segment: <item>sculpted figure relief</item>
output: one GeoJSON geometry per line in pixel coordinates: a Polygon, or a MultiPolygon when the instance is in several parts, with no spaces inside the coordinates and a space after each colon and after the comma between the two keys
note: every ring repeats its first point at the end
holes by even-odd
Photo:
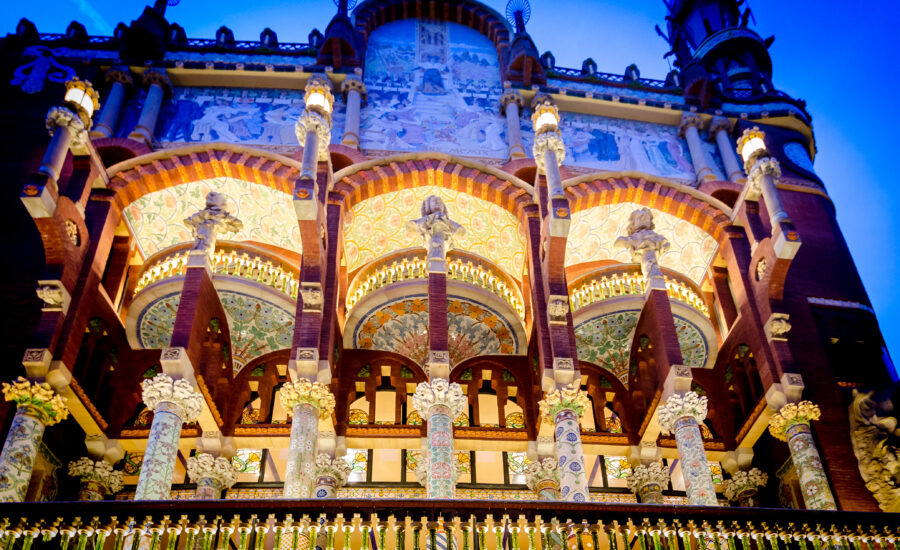
{"type": "Polygon", "coordinates": [[[851,441],[863,480],[878,502],[880,508],[886,512],[900,512],[900,432],[897,417],[887,415],[892,409],[890,401],[876,402],[873,391],[865,393],[854,390],[850,409],[851,441]]]}
{"type": "Polygon", "coordinates": [[[646,278],[657,277],[663,277],[658,265],[658,255],[668,250],[670,243],[666,238],[654,231],[655,227],[651,210],[646,208],[636,210],[631,214],[626,236],[620,237],[615,241],[615,249],[629,249],[632,253],[632,261],[641,263],[642,273],[646,278]]]}
{"type": "Polygon", "coordinates": [[[214,251],[218,233],[239,232],[243,227],[242,221],[225,210],[226,196],[211,190],[207,195],[206,200],[206,208],[185,219],[184,223],[191,228],[195,241],[192,250],[199,250],[211,255],[214,251]]]}
{"type": "Polygon", "coordinates": [[[465,228],[449,218],[447,208],[439,196],[431,195],[423,201],[421,209],[422,218],[408,222],[408,227],[418,231],[422,236],[427,250],[429,260],[445,260],[447,252],[455,245],[455,239],[465,234],[465,228]]]}

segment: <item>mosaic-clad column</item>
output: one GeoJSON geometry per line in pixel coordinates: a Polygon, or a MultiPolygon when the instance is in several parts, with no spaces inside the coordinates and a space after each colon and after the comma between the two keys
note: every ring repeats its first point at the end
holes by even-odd
{"type": "Polygon", "coordinates": [[[112,67],[106,73],[106,81],[111,83],[102,111],[98,114],[98,119],[91,133],[92,137],[104,138],[111,137],[114,133],[118,123],[127,88],[133,86],[133,79],[127,67],[112,67]]]}
{"type": "Polygon", "coordinates": [[[359,149],[360,144],[360,113],[362,103],[366,100],[367,94],[367,90],[361,79],[355,75],[349,75],[341,84],[341,91],[344,96],[346,107],[346,112],[344,129],[341,144],[359,149]]]}
{"type": "Polygon", "coordinates": [[[455,479],[453,473],[453,420],[463,413],[467,405],[467,400],[459,384],[450,382],[442,377],[429,382],[419,383],[412,399],[413,406],[427,421],[427,459],[428,469],[426,490],[428,498],[455,498],[455,479]]]}
{"type": "Polygon", "coordinates": [[[123,472],[113,470],[113,466],[105,460],[95,461],[89,457],[83,457],[75,461],[71,461],[68,465],[68,472],[69,476],[80,480],[80,489],[77,497],[77,501],[102,501],[109,495],[114,495],[123,488],[123,472]]]}
{"type": "Polygon", "coordinates": [[[315,498],[336,498],[336,490],[346,484],[351,469],[347,461],[339,457],[333,458],[329,455],[321,452],[316,459],[316,479],[315,498]]]}
{"type": "Polygon", "coordinates": [[[143,74],[143,84],[148,86],[147,94],[137,124],[128,137],[137,140],[142,141],[148,145],[152,144],[161,107],[166,94],[171,91],[171,83],[164,71],[157,69],[150,69],[143,74]]]}
{"type": "Polygon", "coordinates": [[[641,464],[634,468],[631,474],[627,479],[628,487],[638,498],[640,503],[649,504],[663,504],[663,497],[662,492],[664,488],[668,486],[670,477],[667,469],[659,462],[655,462],[648,465],[641,464]]]}
{"type": "Polygon", "coordinates": [[[191,481],[197,485],[194,498],[212,500],[221,498],[222,492],[232,487],[237,481],[237,472],[234,468],[230,459],[223,456],[216,457],[209,453],[199,453],[187,459],[187,472],[191,481]]]}
{"type": "Polygon", "coordinates": [[[13,384],[3,383],[2,390],[6,401],[14,401],[18,406],[0,456],[0,502],[24,502],[38,450],[45,428],[63,420],[69,415],[64,399],[55,393],[48,383],[33,383],[20,376],[13,384]]]}
{"type": "Polygon", "coordinates": [[[674,433],[683,475],[686,493],[690,504],[696,505],[717,506],[716,494],[704,448],[699,425],[707,416],[707,398],[699,396],[694,392],[689,391],[681,395],[673,395],[658,410],[658,422],[663,433],[674,433]]]}
{"type": "Polygon", "coordinates": [[[545,458],[542,460],[534,462],[527,465],[525,471],[526,483],[529,488],[538,495],[539,500],[560,500],[560,478],[556,460],[552,458],[545,458]]]}
{"type": "Polygon", "coordinates": [[[715,179],[705,154],[703,148],[699,133],[699,128],[702,123],[702,119],[695,113],[683,113],[679,128],[679,135],[686,139],[695,173],[697,182],[702,183],[705,181],[715,179]]]}
{"type": "Polygon", "coordinates": [[[820,418],[821,412],[818,406],[806,400],[796,404],[792,403],[787,404],[771,417],[769,428],[771,434],[778,439],[787,441],[793,464],[797,472],[807,509],[836,510],[836,503],[829,486],[817,448],[810,429],[810,423],[820,418]]]}
{"type": "Polygon", "coordinates": [[[330,417],[335,407],[335,399],[326,385],[301,379],[295,382],[288,382],[282,388],[280,394],[281,403],[285,409],[292,412],[290,444],[283,491],[283,498],[310,498],[316,478],[316,464],[318,433],[318,420],[330,417]]]}
{"type": "Polygon", "coordinates": [[[713,118],[710,124],[709,133],[710,137],[714,138],[720,153],[728,179],[733,182],[740,182],[744,179],[744,175],[737,158],[736,153],[729,136],[732,128],[732,124],[730,120],[724,117],[716,117],[713,118]]]}
{"type": "Polygon", "coordinates": [[[159,374],[153,378],[142,381],[142,400],[154,414],[138,482],[135,493],[135,500],[165,500],[169,498],[182,427],[185,422],[191,422],[197,419],[202,411],[203,395],[195,391],[190,383],[185,379],[174,380],[166,374],[159,374]]]}
{"type": "Polygon", "coordinates": [[[522,142],[522,138],[520,116],[520,110],[524,105],[524,99],[521,93],[517,90],[511,89],[507,89],[500,99],[500,112],[506,117],[507,125],[508,155],[509,160],[520,158],[524,158],[527,156],[522,142]]]}
{"type": "Polygon", "coordinates": [[[739,470],[728,480],[724,481],[724,495],[731,501],[738,502],[740,507],[756,507],[759,505],[758,494],[758,488],[765,486],[768,480],[768,475],[757,468],[753,468],[748,471],[739,470]]]}
{"type": "Polygon", "coordinates": [[[554,421],[558,471],[560,476],[560,495],[565,501],[582,502],[589,502],[587,474],[585,470],[581,436],[580,418],[589,401],[586,392],[582,391],[577,381],[564,388],[551,390],[539,404],[543,421],[554,421]]]}

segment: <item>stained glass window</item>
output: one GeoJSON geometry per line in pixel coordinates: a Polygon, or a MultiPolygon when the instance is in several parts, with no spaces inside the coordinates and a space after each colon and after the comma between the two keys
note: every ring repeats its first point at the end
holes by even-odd
{"type": "Polygon", "coordinates": [[[241,420],[241,424],[254,424],[258,423],[259,419],[259,411],[253,409],[252,405],[249,405],[243,409],[241,420]]]}
{"type": "Polygon", "coordinates": [[[418,412],[414,410],[407,415],[407,425],[418,426],[423,424],[423,420],[418,412]]]}
{"type": "Polygon", "coordinates": [[[462,474],[471,473],[471,455],[469,451],[456,451],[456,462],[459,468],[459,472],[462,474]]]}
{"type": "Polygon", "coordinates": [[[506,427],[513,429],[521,429],[525,428],[525,422],[523,413],[519,412],[515,412],[510,414],[506,418],[506,427]]]}
{"type": "Polygon", "coordinates": [[[710,473],[711,473],[713,484],[723,484],[724,480],[722,468],[720,463],[716,462],[709,462],[710,473]]]}
{"type": "Polygon", "coordinates": [[[453,421],[453,426],[468,427],[469,425],[469,418],[467,414],[463,413],[453,421]]]}
{"type": "Polygon", "coordinates": [[[508,455],[508,465],[510,474],[515,475],[524,475],[526,466],[532,461],[527,458],[527,453],[523,452],[510,452],[508,455]]]}
{"type": "Polygon", "coordinates": [[[140,473],[141,466],[143,461],[144,455],[143,453],[134,453],[126,451],[124,456],[123,473],[128,476],[137,475],[140,473]]]}
{"type": "Polygon", "coordinates": [[[423,458],[422,451],[416,451],[408,450],[406,453],[406,468],[408,472],[414,472],[418,464],[423,458]]]}
{"type": "Polygon", "coordinates": [[[607,418],[606,423],[607,431],[611,433],[623,433],[622,424],[620,419],[617,415],[613,413],[607,418]]]}
{"type": "Polygon", "coordinates": [[[258,474],[260,471],[262,450],[257,449],[238,449],[232,459],[232,465],[238,473],[247,474],[258,474]]]}
{"type": "Polygon", "coordinates": [[[153,416],[153,412],[149,408],[145,408],[138,416],[135,422],[135,426],[147,426],[151,425],[153,416]]]}
{"type": "Polygon", "coordinates": [[[348,449],[345,459],[351,468],[351,476],[355,473],[360,473],[364,474],[367,470],[368,452],[363,449],[348,449]]]}
{"type": "Polygon", "coordinates": [[[604,456],[606,470],[608,479],[626,479],[632,472],[632,468],[626,457],[618,456],[604,456]]]}
{"type": "Polygon", "coordinates": [[[367,412],[361,409],[351,409],[349,413],[349,421],[348,421],[350,425],[365,425],[369,424],[369,420],[367,412]]]}
{"type": "Polygon", "coordinates": [[[707,425],[703,423],[699,423],[699,428],[703,439],[713,439],[714,437],[711,431],[707,425]]]}

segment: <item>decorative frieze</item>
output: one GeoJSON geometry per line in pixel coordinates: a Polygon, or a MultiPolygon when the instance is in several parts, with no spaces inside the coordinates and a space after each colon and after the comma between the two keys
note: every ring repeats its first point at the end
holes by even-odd
{"type": "Polygon", "coordinates": [[[175,411],[181,418],[183,422],[192,422],[200,416],[204,400],[202,394],[194,390],[193,386],[185,379],[174,380],[166,374],[158,374],[153,378],[142,381],[142,399],[149,409],[155,411],[164,403],[170,403],[175,405],[182,411],[175,411]]]}
{"type": "Polygon", "coordinates": [[[734,473],[730,479],[725,481],[723,485],[723,490],[724,494],[728,500],[738,502],[744,507],[750,507],[755,505],[758,488],[763,487],[767,484],[768,479],[768,475],[757,468],[753,468],[748,471],[740,470],[734,473]]]}
{"type": "Polygon", "coordinates": [[[672,395],[664,404],[659,406],[657,413],[659,425],[663,433],[671,433],[677,420],[687,417],[693,418],[698,424],[703,422],[706,417],[708,410],[708,401],[706,396],[700,396],[691,390],[682,394],[672,395]]]}
{"type": "Polygon", "coordinates": [[[65,398],[58,396],[47,382],[31,382],[23,377],[19,377],[12,383],[2,383],[2,390],[5,400],[15,402],[18,408],[25,409],[27,414],[37,419],[45,426],[51,426],[67,418],[69,413],[65,403],[65,398]]]}
{"type": "Polygon", "coordinates": [[[580,389],[579,381],[576,381],[568,386],[561,388],[555,388],[545,393],[544,399],[539,402],[539,406],[541,415],[544,420],[549,422],[553,422],[556,416],[563,411],[571,411],[579,418],[583,415],[584,408],[588,406],[590,402],[586,392],[580,389]]]}
{"type": "Polygon", "coordinates": [[[463,393],[461,386],[457,383],[450,383],[447,379],[438,378],[430,382],[419,383],[413,396],[412,401],[414,409],[429,417],[431,408],[440,407],[446,407],[447,413],[451,420],[458,418],[466,410],[468,402],[467,398],[463,393]]]}
{"type": "Polygon", "coordinates": [[[288,382],[283,385],[279,394],[283,407],[288,411],[293,411],[298,405],[307,404],[316,409],[319,418],[324,419],[330,417],[335,407],[335,398],[327,385],[317,382],[311,382],[305,379],[300,379],[293,382],[288,382]]]}
{"type": "Polygon", "coordinates": [[[108,495],[113,495],[121,490],[123,486],[123,472],[114,470],[110,463],[104,460],[95,461],[88,457],[82,457],[77,460],[69,462],[68,467],[69,476],[80,480],[81,484],[78,500],[102,500],[108,495]]]}

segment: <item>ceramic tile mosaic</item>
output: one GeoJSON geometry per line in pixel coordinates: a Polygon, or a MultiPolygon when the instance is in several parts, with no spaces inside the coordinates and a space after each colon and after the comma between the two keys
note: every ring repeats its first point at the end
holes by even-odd
{"type": "Polygon", "coordinates": [[[694,505],[718,506],[718,503],[709,465],[706,456],[702,438],[697,422],[693,417],[687,416],[676,420],[673,426],[685,488],[689,502],[694,505]]]}
{"type": "Polygon", "coordinates": [[[808,424],[796,424],[787,429],[786,434],[792,461],[796,470],[805,503],[807,509],[832,510],[837,509],[812,433],[808,424]]]}
{"type": "Polygon", "coordinates": [[[180,407],[164,401],[160,403],[155,411],[135,493],[135,500],[164,500],[169,498],[178,451],[178,447],[183,423],[182,418],[183,411],[180,407]]]}
{"type": "Polygon", "coordinates": [[[315,479],[315,475],[318,435],[318,410],[312,405],[302,403],[294,407],[291,425],[289,455],[284,475],[284,498],[311,498],[315,479]]]}
{"type": "Polygon", "coordinates": [[[18,407],[5,440],[0,458],[0,502],[21,502],[25,500],[34,465],[45,429],[44,425],[39,419],[32,415],[27,407],[18,407]]]}

